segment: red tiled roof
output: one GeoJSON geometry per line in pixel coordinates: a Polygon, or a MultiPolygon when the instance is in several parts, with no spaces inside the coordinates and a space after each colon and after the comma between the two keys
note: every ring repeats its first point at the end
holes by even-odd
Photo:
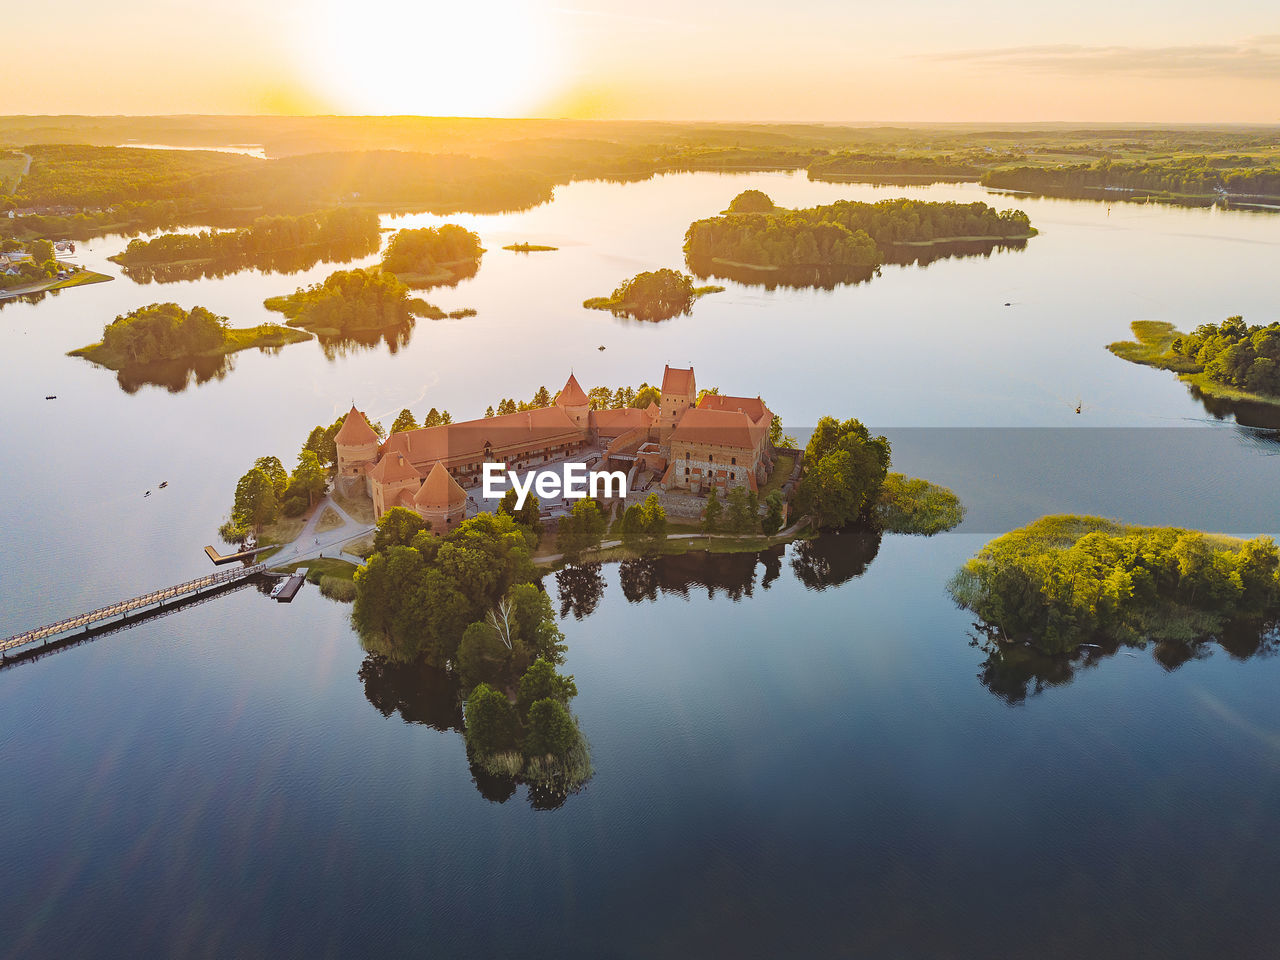
{"type": "Polygon", "coordinates": [[[682,369],[665,366],[661,392],[665,394],[682,395],[691,395],[695,393],[695,383],[694,372],[692,368],[682,369]]]}
{"type": "Polygon", "coordinates": [[[588,398],[572,373],[565,386],[555,398],[555,404],[561,406],[571,405],[580,406],[588,404],[588,398]]]}
{"type": "Polygon", "coordinates": [[[335,436],[335,444],[342,445],[360,445],[379,442],[377,435],[363,415],[354,406],[344,419],[342,426],[335,436]]]}
{"type": "Polygon", "coordinates": [[[744,413],[755,423],[759,423],[761,419],[767,417],[771,423],[772,415],[760,397],[750,398],[726,396],[714,394],[706,394],[698,404],[698,409],[704,409],[728,411],[739,411],[744,413]]]}
{"type": "Polygon", "coordinates": [[[421,479],[421,474],[400,451],[390,451],[384,455],[368,474],[377,482],[382,483],[391,483],[411,479],[421,479]]]}
{"type": "Polygon", "coordinates": [[[428,508],[446,508],[466,502],[466,492],[449,473],[442,463],[437,461],[423,484],[414,496],[413,500],[416,505],[428,508]]]}
{"type": "Polygon", "coordinates": [[[399,432],[388,438],[382,449],[384,459],[393,452],[399,452],[412,463],[423,465],[437,461],[478,461],[483,459],[486,441],[495,452],[512,447],[529,448],[582,439],[585,434],[559,406],[553,406],[440,426],[399,432]]]}
{"type": "Polygon", "coordinates": [[[726,411],[703,408],[690,408],[682,417],[669,439],[673,445],[681,442],[692,443],[708,443],[751,450],[755,447],[760,428],[756,427],[744,413],[736,411],[726,411]]]}
{"type": "Polygon", "coordinates": [[[653,418],[647,411],[635,408],[624,408],[593,411],[591,415],[591,423],[601,436],[616,436],[633,429],[651,426],[653,418]]]}

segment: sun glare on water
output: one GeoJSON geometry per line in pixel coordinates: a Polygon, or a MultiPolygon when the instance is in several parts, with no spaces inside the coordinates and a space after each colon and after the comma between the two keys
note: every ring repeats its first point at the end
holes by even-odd
{"type": "Polygon", "coordinates": [[[457,0],[451,3],[374,0],[356,5],[329,0],[317,6],[303,52],[315,88],[338,110],[357,113],[462,116],[516,116],[536,108],[552,90],[557,79],[556,56],[546,14],[539,3],[523,0],[457,0]]]}

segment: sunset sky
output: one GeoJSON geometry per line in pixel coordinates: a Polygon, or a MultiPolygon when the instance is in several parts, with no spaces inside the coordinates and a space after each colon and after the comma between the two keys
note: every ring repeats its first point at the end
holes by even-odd
{"type": "Polygon", "coordinates": [[[444,3],[391,0],[229,0],[200,6],[164,0],[126,0],[122,4],[66,0],[55,7],[26,3],[6,8],[5,33],[22,41],[6,44],[0,57],[0,114],[347,113],[581,117],[698,120],[963,121],[1280,121],[1280,5],[1273,0],[1221,0],[1213,5],[1172,0],[1045,2],[904,0],[870,3],[847,0],[472,0],[444,3]]]}

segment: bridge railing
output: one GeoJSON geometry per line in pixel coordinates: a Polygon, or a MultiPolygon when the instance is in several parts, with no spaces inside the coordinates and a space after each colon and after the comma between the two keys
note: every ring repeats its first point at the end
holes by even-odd
{"type": "Polygon", "coordinates": [[[0,653],[80,627],[126,613],[139,608],[196,592],[223,583],[241,579],[264,571],[268,568],[264,562],[249,567],[220,571],[187,582],[115,603],[90,612],[63,619],[48,625],[11,636],[0,642],[0,653]]]}

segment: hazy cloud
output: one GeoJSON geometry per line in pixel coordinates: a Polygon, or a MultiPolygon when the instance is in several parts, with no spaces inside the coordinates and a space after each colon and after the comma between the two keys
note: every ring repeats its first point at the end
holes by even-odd
{"type": "Polygon", "coordinates": [[[1237,43],[1152,47],[1056,44],[965,50],[919,55],[923,59],[1075,75],[1122,73],[1166,78],[1224,76],[1250,78],[1280,78],[1280,35],[1254,36],[1237,43]]]}

